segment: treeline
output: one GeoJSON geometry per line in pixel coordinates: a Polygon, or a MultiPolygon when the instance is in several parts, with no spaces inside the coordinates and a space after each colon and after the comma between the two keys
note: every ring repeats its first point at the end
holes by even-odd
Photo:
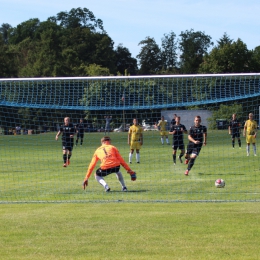
{"type": "Polygon", "coordinates": [[[260,45],[249,51],[246,45],[241,39],[233,40],[225,32],[215,47],[210,36],[202,32],[191,29],[184,31],[178,36],[173,32],[163,35],[160,46],[152,37],[147,37],[139,42],[140,51],[135,59],[128,49],[121,44],[115,47],[113,40],[105,30],[102,20],[96,19],[93,13],[86,8],[78,8],[65,12],[61,12],[43,22],[36,18],[21,23],[16,28],[7,23],[2,24],[0,28],[0,78],[25,77],[57,77],[80,76],[137,75],[168,74],[222,73],[237,73],[260,72],[260,45]]]}

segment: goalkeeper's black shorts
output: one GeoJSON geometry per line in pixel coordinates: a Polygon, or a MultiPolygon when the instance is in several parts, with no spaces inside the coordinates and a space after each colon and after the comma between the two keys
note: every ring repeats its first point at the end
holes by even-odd
{"type": "Polygon", "coordinates": [[[106,169],[105,170],[101,169],[102,168],[97,169],[96,174],[97,176],[104,177],[112,173],[118,173],[120,169],[120,165],[112,168],[106,169]]]}

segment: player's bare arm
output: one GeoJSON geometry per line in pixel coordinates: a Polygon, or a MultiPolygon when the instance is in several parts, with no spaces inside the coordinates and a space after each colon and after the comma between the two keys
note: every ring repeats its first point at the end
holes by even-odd
{"type": "Polygon", "coordinates": [[[140,134],[140,144],[143,145],[143,136],[144,135],[140,134]]]}
{"type": "Polygon", "coordinates": [[[193,139],[189,134],[188,137],[189,141],[194,142],[192,143],[199,144],[200,142],[201,141],[197,141],[193,139]]]}
{"type": "Polygon", "coordinates": [[[59,136],[61,133],[59,130],[58,133],[56,135],[55,139],[58,140],[59,136]]]}
{"type": "Polygon", "coordinates": [[[207,143],[207,133],[204,133],[203,135],[204,139],[203,143],[204,147],[207,143]]]}
{"type": "Polygon", "coordinates": [[[246,122],[245,124],[243,134],[243,136],[245,136],[247,127],[246,122]]]}
{"type": "Polygon", "coordinates": [[[130,145],[131,135],[131,133],[129,133],[128,136],[128,145],[130,145]]]}

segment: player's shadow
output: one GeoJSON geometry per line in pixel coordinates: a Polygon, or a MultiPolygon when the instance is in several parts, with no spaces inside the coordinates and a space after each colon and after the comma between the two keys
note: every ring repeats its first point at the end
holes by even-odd
{"type": "Polygon", "coordinates": [[[234,176],[239,175],[246,175],[242,173],[227,173],[229,174],[225,173],[226,174],[222,173],[217,173],[219,174],[213,173],[215,174],[211,173],[203,173],[199,172],[201,173],[197,173],[202,176],[205,175],[206,176],[213,175],[211,176],[215,175],[214,176],[218,175],[219,176],[224,175],[222,176],[232,175],[236,175],[234,176]]]}
{"type": "MultiPolygon", "coordinates": [[[[124,193],[135,193],[148,192],[148,190],[128,190],[125,192],[123,192],[124,193]]],[[[122,192],[122,191],[114,190],[112,190],[108,193],[122,193],[122,192]]]]}

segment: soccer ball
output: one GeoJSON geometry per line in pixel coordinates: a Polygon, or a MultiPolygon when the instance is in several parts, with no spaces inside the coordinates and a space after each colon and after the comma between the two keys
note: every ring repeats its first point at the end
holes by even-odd
{"type": "Polygon", "coordinates": [[[215,182],[215,187],[220,188],[224,188],[225,186],[225,181],[222,179],[217,179],[215,182]]]}

